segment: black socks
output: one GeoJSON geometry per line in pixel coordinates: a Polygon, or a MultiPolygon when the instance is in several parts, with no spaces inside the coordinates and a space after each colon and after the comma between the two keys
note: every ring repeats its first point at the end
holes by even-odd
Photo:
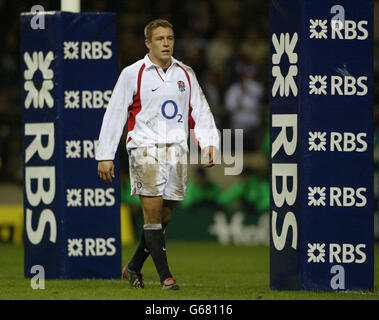
{"type": "Polygon", "coordinates": [[[145,243],[152,257],[158,273],[160,278],[161,284],[166,279],[172,276],[169,270],[166,253],[164,233],[163,232],[161,224],[144,224],[144,233],[145,243]]]}
{"type": "Polygon", "coordinates": [[[145,234],[143,230],[142,232],[141,239],[140,241],[133,257],[129,263],[128,267],[132,270],[137,272],[141,272],[142,267],[144,263],[148,257],[150,253],[147,247],[145,240],[145,234]]]}

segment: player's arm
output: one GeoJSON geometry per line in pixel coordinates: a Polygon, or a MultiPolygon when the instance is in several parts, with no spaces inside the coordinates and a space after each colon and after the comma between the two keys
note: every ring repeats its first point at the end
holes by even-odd
{"type": "Polygon", "coordinates": [[[215,124],[214,118],[207,101],[205,96],[198,82],[194,73],[190,73],[191,75],[191,80],[193,84],[191,92],[191,105],[193,109],[191,114],[195,122],[194,132],[202,150],[202,156],[207,159],[208,162],[203,167],[211,167],[215,165],[219,148],[219,134],[215,124]]]}
{"type": "Polygon", "coordinates": [[[106,183],[111,183],[113,178],[115,177],[113,160],[116,153],[122,132],[128,116],[127,107],[129,104],[130,96],[133,96],[128,91],[127,74],[125,69],[121,74],[115,86],[108,104],[103,120],[99,137],[99,144],[96,153],[96,159],[98,161],[98,174],[102,181],[106,183]]]}

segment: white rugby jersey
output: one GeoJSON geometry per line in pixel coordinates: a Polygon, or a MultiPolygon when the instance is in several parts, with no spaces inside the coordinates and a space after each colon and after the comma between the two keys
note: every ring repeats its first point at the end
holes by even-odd
{"type": "Polygon", "coordinates": [[[126,149],[159,144],[178,143],[184,150],[188,151],[187,140],[189,129],[194,129],[195,138],[202,149],[208,146],[214,146],[219,150],[219,135],[209,106],[196,78],[194,71],[189,67],[172,57],[170,66],[165,73],[161,67],[151,62],[147,54],[143,59],[123,69],[115,86],[104,116],[99,138],[99,145],[96,152],[96,160],[113,160],[126,122],[128,126],[128,132],[126,140],[126,149]]]}

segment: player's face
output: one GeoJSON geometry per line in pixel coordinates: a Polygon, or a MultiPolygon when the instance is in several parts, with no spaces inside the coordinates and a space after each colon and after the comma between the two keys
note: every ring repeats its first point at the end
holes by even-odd
{"type": "Polygon", "coordinates": [[[152,60],[157,60],[153,62],[158,64],[164,66],[169,62],[173,53],[174,43],[174,37],[173,30],[170,28],[158,27],[152,31],[151,40],[146,40],[146,45],[149,50],[149,55],[152,60]]]}

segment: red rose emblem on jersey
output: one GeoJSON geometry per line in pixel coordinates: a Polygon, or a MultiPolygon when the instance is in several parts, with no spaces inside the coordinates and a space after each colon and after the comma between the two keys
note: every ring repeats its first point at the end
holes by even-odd
{"type": "Polygon", "coordinates": [[[185,83],[182,81],[178,81],[178,87],[180,91],[180,92],[184,92],[185,90],[185,83]]]}

